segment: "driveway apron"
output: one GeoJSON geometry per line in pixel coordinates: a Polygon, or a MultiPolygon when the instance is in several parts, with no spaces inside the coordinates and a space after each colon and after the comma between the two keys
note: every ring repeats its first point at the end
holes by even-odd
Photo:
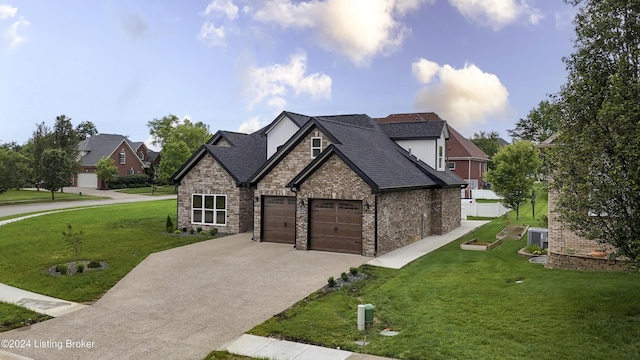
{"type": "Polygon", "coordinates": [[[184,359],[201,360],[212,350],[218,349],[259,323],[284,310],[300,299],[323,286],[329,276],[336,276],[354,266],[358,266],[371,259],[363,256],[311,251],[298,251],[285,244],[251,242],[251,234],[245,233],[212,240],[152,254],[124,278],[91,307],[28,327],[0,334],[0,340],[21,340],[22,348],[1,349],[35,359],[184,359]]]}

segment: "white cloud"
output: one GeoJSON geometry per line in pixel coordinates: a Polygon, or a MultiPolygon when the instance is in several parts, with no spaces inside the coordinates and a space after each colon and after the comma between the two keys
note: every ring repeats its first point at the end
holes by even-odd
{"type": "Polygon", "coordinates": [[[225,33],[224,26],[217,27],[212,23],[207,21],[202,25],[198,38],[203,41],[209,45],[216,46],[226,46],[225,37],[225,33]]]}
{"type": "Polygon", "coordinates": [[[231,0],[212,0],[207,6],[202,15],[208,16],[217,15],[226,15],[229,20],[233,20],[237,18],[239,9],[231,0]]]}
{"type": "Polygon", "coordinates": [[[238,129],[237,131],[241,133],[243,133],[250,134],[258,130],[262,127],[258,117],[256,116],[257,117],[252,117],[248,120],[242,123],[238,129]]]}
{"type": "Polygon", "coordinates": [[[423,2],[433,2],[434,0],[315,0],[296,2],[289,0],[269,0],[260,8],[253,13],[253,20],[278,24],[284,28],[290,28],[311,29],[315,37],[322,47],[328,50],[345,55],[357,66],[367,66],[375,56],[388,54],[399,48],[403,41],[404,36],[410,31],[397,19],[408,11],[415,9],[423,2]]]}
{"type": "Polygon", "coordinates": [[[0,19],[6,19],[15,17],[19,8],[15,7],[5,4],[0,4],[0,19]]]}
{"type": "Polygon", "coordinates": [[[433,77],[437,74],[441,67],[435,62],[430,61],[422,58],[416,62],[412,64],[412,70],[414,74],[418,80],[424,83],[429,83],[433,77]]]}
{"type": "Polygon", "coordinates": [[[508,99],[509,94],[506,88],[495,74],[485,72],[473,64],[467,64],[462,68],[456,69],[449,65],[438,66],[437,74],[425,76],[424,68],[431,70],[434,63],[425,59],[421,59],[412,64],[414,74],[418,80],[427,85],[418,92],[415,101],[415,105],[419,110],[436,112],[458,129],[462,130],[474,124],[486,122],[490,118],[500,118],[505,117],[510,107],[508,99]],[[438,83],[431,84],[433,79],[437,75],[438,83]]]}
{"type": "Polygon", "coordinates": [[[18,30],[22,27],[26,27],[30,25],[30,22],[24,19],[25,18],[21,18],[16,21],[11,25],[4,31],[3,36],[4,40],[9,44],[9,49],[12,49],[20,45],[26,41],[24,37],[18,34],[18,30]]]}
{"type": "Polygon", "coordinates": [[[542,12],[538,9],[529,4],[528,0],[449,0],[450,4],[457,8],[460,13],[464,16],[483,25],[491,27],[496,31],[523,18],[531,24],[536,25],[543,17],[542,12]]]}
{"type": "Polygon", "coordinates": [[[324,98],[330,98],[331,94],[332,78],[325,74],[319,73],[306,74],[306,68],[307,58],[305,53],[299,53],[292,56],[288,64],[278,64],[261,67],[255,67],[251,66],[246,69],[244,74],[245,78],[245,95],[249,100],[249,109],[251,109],[259,103],[265,100],[269,106],[283,108],[286,104],[285,96],[292,91],[295,96],[303,94],[310,95],[313,99],[324,98]]]}

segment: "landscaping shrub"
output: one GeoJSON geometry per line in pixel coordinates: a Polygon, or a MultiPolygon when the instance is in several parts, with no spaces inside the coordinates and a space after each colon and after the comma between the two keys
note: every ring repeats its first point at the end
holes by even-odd
{"type": "Polygon", "coordinates": [[[531,254],[538,255],[543,255],[547,254],[547,249],[543,249],[541,248],[537,245],[528,245],[525,249],[526,252],[531,254]]]}
{"type": "Polygon", "coordinates": [[[181,229],[183,233],[186,233],[187,231],[187,227],[182,227],[182,229],[181,229]]]}
{"type": "Polygon", "coordinates": [[[170,233],[173,231],[173,223],[170,216],[168,215],[167,214],[166,225],[165,223],[166,230],[169,234],[170,233]]]}
{"type": "Polygon", "coordinates": [[[182,233],[181,230],[177,229],[172,233],[177,234],[181,234],[182,233]]]}
{"type": "Polygon", "coordinates": [[[349,271],[352,274],[350,275],[355,275],[353,276],[357,275],[358,271],[358,268],[354,267],[351,267],[349,271]]]}
{"type": "Polygon", "coordinates": [[[196,231],[199,233],[200,233],[204,230],[200,227],[198,227],[196,231]]]}
{"type": "Polygon", "coordinates": [[[213,228],[209,230],[209,234],[212,236],[216,236],[218,231],[216,228],[213,228]]]}
{"type": "Polygon", "coordinates": [[[87,264],[88,268],[100,268],[102,265],[101,266],[100,262],[96,261],[90,261],[88,265],[87,264]]]}
{"type": "Polygon", "coordinates": [[[68,271],[68,269],[66,265],[60,264],[58,265],[57,265],[55,270],[61,274],[62,275],[66,275],[68,271]]]}
{"type": "Polygon", "coordinates": [[[328,280],[328,286],[332,288],[336,286],[336,282],[334,278],[335,277],[329,277],[328,280]]]}
{"type": "Polygon", "coordinates": [[[133,175],[121,176],[110,182],[108,186],[111,189],[134,188],[151,186],[151,182],[149,176],[145,174],[135,174],[133,175]]]}
{"type": "Polygon", "coordinates": [[[341,274],[341,279],[346,282],[347,280],[348,282],[348,275],[344,272],[342,273],[341,274]]]}
{"type": "Polygon", "coordinates": [[[195,229],[191,228],[189,231],[190,234],[194,234],[195,233],[195,229]]]}
{"type": "Polygon", "coordinates": [[[76,264],[76,272],[79,273],[83,273],[84,271],[85,265],[83,263],[80,263],[76,264]]]}
{"type": "Polygon", "coordinates": [[[206,235],[208,233],[206,231],[202,230],[198,232],[200,233],[198,234],[202,235],[206,235]]]}

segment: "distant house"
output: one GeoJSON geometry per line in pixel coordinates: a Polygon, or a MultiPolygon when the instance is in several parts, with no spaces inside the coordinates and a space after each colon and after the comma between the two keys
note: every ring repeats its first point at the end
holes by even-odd
{"type": "Polygon", "coordinates": [[[121,176],[137,174],[144,174],[149,167],[153,164],[157,157],[157,153],[149,150],[143,142],[131,142],[126,136],[115,134],[96,134],[80,142],[78,147],[81,170],[73,179],[73,185],[80,187],[88,187],[101,188],[105,185],[99,183],[96,172],[96,166],[99,160],[104,157],[109,157],[113,160],[117,170],[117,175],[121,176]]]}
{"type": "Polygon", "coordinates": [[[383,129],[387,126],[392,126],[389,136],[406,150],[438,170],[442,170],[444,166],[469,183],[468,189],[482,189],[484,185],[484,176],[487,170],[488,156],[472,142],[463,136],[448,124],[435,113],[431,112],[415,113],[391,114],[384,118],[376,119],[383,129]],[[421,123],[420,127],[412,128],[406,127],[408,123],[421,123]],[[443,128],[442,124],[447,124],[440,133],[438,129],[443,128]],[[405,125],[405,132],[398,131],[405,125]],[[445,159],[446,165],[441,163],[445,159]],[[398,130],[392,127],[398,127],[398,130]]]}
{"type": "Polygon", "coordinates": [[[288,243],[300,250],[318,250],[374,256],[383,254],[433,234],[444,234],[460,226],[460,189],[467,185],[462,179],[447,169],[444,162],[444,140],[448,132],[446,123],[437,124],[381,125],[365,114],[322,116],[308,116],[284,111],[266,127],[252,134],[241,134],[220,130],[188,160],[171,178],[178,187],[177,227],[215,229],[228,233],[252,231],[254,241],[288,243]],[[410,136],[424,128],[429,128],[429,134],[410,136]],[[410,146],[402,141],[418,141],[410,146]],[[426,161],[416,156],[425,154],[426,161]],[[431,141],[430,146],[420,141],[431,141]]]}

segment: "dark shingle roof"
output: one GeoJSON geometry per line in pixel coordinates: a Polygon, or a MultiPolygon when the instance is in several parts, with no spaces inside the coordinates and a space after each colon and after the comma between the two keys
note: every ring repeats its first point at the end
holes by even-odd
{"type": "Polygon", "coordinates": [[[385,123],[378,126],[386,133],[388,137],[394,140],[425,139],[432,139],[439,138],[442,133],[443,129],[446,124],[446,122],[442,120],[436,120],[432,121],[411,122],[401,123],[385,123]]]}
{"type": "Polygon", "coordinates": [[[125,136],[114,134],[96,134],[82,141],[78,145],[78,150],[82,152],[88,152],[83,156],[82,156],[80,161],[82,166],[95,166],[102,157],[110,156],[123,141],[127,140],[125,136]]]}

